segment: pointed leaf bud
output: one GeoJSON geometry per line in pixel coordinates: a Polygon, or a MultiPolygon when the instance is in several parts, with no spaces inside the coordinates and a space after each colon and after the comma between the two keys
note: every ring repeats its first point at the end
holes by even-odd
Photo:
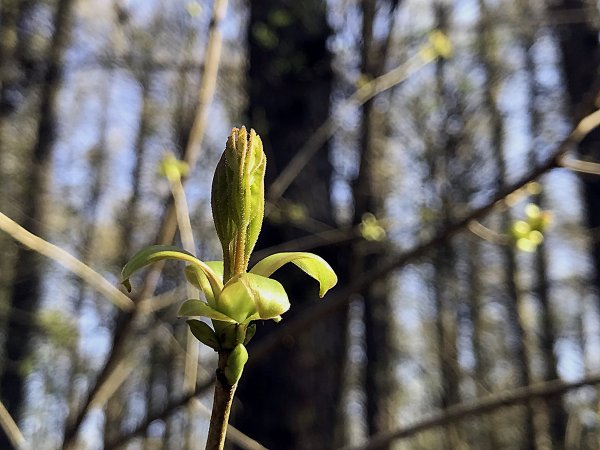
{"type": "Polygon", "coordinates": [[[258,238],[264,215],[264,180],[266,159],[260,138],[253,129],[248,133],[243,126],[241,129],[234,128],[229,138],[224,152],[219,162],[213,180],[211,202],[216,231],[222,246],[224,257],[224,283],[234,274],[240,274],[246,271],[251,252],[258,238]]]}

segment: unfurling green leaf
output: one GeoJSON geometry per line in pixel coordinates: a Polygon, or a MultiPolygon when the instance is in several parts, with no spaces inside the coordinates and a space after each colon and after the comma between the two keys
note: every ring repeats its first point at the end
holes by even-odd
{"type": "Polygon", "coordinates": [[[246,271],[249,259],[261,229],[264,213],[264,179],[266,159],[260,138],[252,129],[249,134],[243,126],[240,130],[234,128],[227,142],[225,150],[217,166],[213,180],[211,203],[216,231],[222,246],[224,258],[224,281],[226,282],[234,275],[238,275],[246,271]]]}
{"type": "Polygon", "coordinates": [[[230,385],[235,385],[239,380],[242,374],[245,365],[248,360],[248,352],[243,344],[237,344],[230,354],[227,360],[226,366],[224,370],[225,377],[230,385]]]}
{"type": "Polygon", "coordinates": [[[120,282],[126,287],[128,291],[131,291],[131,286],[129,280],[133,273],[146,266],[165,259],[174,259],[190,263],[202,271],[209,281],[213,295],[216,298],[223,287],[220,279],[208,265],[195,257],[191,254],[174,246],[167,246],[155,245],[146,247],[134,255],[122,270],[120,282]]]}
{"type": "Polygon", "coordinates": [[[293,263],[310,276],[318,281],[320,285],[320,297],[323,297],[327,291],[337,284],[337,276],[329,264],[322,258],[312,253],[296,252],[288,252],[286,253],[280,253],[268,256],[256,264],[250,271],[250,273],[268,277],[277,270],[287,263],[293,263]]]}
{"type": "Polygon", "coordinates": [[[275,319],[285,312],[290,308],[290,303],[286,291],[278,281],[255,274],[251,273],[241,274],[239,278],[240,281],[245,287],[256,307],[259,317],[264,320],[271,319],[275,319]]]}
{"type": "Polygon", "coordinates": [[[217,304],[217,309],[233,319],[239,323],[243,322],[256,313],[256,308],[253,300],[245,285],[240,281],[239,277],[231,279],[225,286],[219,297],[217,304]]]}
{"type": "Polygon", "coordinates": [[[220,346],[216,335],[213,329],[207,324],[201,321],[195,319],[191,319],[186,321],[193,335],[201,342],[217,351],[220,349],[220,346]]]}
{"type": "Polygon", "coordinates": [[[200,300],[195,299],[191,299],[184,302],[181,306],[178,312],[178,316],[183,317],[206,317],[212,319],[230,323],[236,323],[235,319],[223,313],[212,308],[206,303],[200,300]]]}
{"type": "MultiPolygon", "coordinates": [[[[185,278],[195,287],[203,292],[210,306],[214,308],[216,307],[216,299],[209,281],[204,272],[197,267],[191,265],[185,267],[185,278]]],[[[223,261],[207,261],[206,265],[215,273],[218,278],[222,280],[223,274],[223,261]]]]}

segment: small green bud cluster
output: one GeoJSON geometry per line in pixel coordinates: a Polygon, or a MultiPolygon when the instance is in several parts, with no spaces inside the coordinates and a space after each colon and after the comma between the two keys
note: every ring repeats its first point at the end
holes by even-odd
{"type": "Polygon", "coordinates": [[[549,211],[543,211],[536,205],[530,202],[525,209],[525,219],[514,221],[511,226],[511,235],[516,245],[521,251],[532,252],[543,242],[544,238],[543,233],[549,225],[551,221],[551,215],[549,211]]]}

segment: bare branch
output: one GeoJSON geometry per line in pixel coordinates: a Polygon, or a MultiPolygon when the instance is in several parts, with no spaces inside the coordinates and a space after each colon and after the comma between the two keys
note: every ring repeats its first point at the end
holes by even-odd
{"type": "MultiPolygon", "coordinates": [[[[190,218],[189,209],[184,187],[181,180],[181,174],[178,170],[176,174],[172,174],[167,170],[167,178],[173,198],[178,227],[184,249],[192,254],[196,253],[195,243],[190,218]]],[[[199,343],[188,328],[186,345],[187,351],[185,357],[183,388],[184,392],[192,392],[196,384],[199,352],[199,343]]],[[[186,283],[187,298],[197,298],[199,295],[198,290],[194,288],[191,284],[186,283]]],[[[172,158],[175,158],[173,154],[172,158]]]]}
{"type": "Polygon", "coordinates": [[[0,229],[22,244],[35,251],[57,262],[90,285],[94,289],[124,311],[131,311],[134,305],[132,300],[114,286],[100,274],[69,253],[57,246],[48,242],[26,230],[3,213],[0,213],[0,229]]]}
{"type": "Polygon", "coordinates": [[[554,380],[540,383],[488,396],[471,402],[450,406],[446,410],[435,413],[417,423],[388,432],[378,434],[374,436],[367,442],[361,445],[352,447],[346,447],[341,450],[373,450],[385,447],[395,440],[412,436],[418,433],[459,420],[468,416],[491,412],[499,408],[524,403],[532,399],[559,395],[571,390],[600,383],[600,374],[575,382],[567,383],[561,380],[554,380]]]}
{"type": "Polygon", "coordinates": [[[499,233],[485,226],[480,222],[476,220],[472,220],[468,225],[468,229],[474,234],[480,238],[494,244],[501,245],[507,245],[511,243],[510,239],[507,235],[499,233]]]}
{"type": "Polygon", "coordinates": [[[574,171],[589,174],[596,175],[600,175],[600,163],[596,163],[587,161],[573,159],[565,157],[561,159],[561,166],[574,171]]]}
{"type": "MultiPolygon", "coordinates": [[[[226,440],[231,442],[235,444],[244,450],[267,450],[267,448],[262,445],[258,442],[240,431],[236,428],[229,424],[227,430],[227,435],[226,440]]],[[[210,409],[200,402],[198,399],[194,398],[192,402],[193,406],[197,407],[201,412],[201,413],[207,417],[210,417],[211,413],[210,409]]]]}

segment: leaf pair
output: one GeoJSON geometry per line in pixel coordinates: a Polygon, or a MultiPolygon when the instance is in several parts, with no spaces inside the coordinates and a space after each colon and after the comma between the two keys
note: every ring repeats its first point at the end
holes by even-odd
{"type": "MultiPolygon", "coordinates": [[[[247,325],[254,320],[280,320],[282,314],[290,308],[290,302],[284,288],[278,281],[269,278],[274,272],[287,263],[293,263],[310,276],[319,282],[321,297],[337,283],[337,276],[327,262],[318,256],[310,253],[294,252],[274,254],[265,258],[255,265],[249,272],[236,275],[223,285],[223,263],[219,261],[203,262],[189,253],[172,246],[150,246],[135,254],[123,269],[120,282],[130,290],[130,278],[134,272],[150,264],[166,259],[180,260],[189,264],[185,270],[187,280],[203,292],[206,302],[199,299],[190,299],[183,303],[178,314],[184,317],[205,317],[213,320],[216,332],[224,328],[225,324],[247,325]]],[[[212,340],[206,334],[206,340],[212,340]]]]}

